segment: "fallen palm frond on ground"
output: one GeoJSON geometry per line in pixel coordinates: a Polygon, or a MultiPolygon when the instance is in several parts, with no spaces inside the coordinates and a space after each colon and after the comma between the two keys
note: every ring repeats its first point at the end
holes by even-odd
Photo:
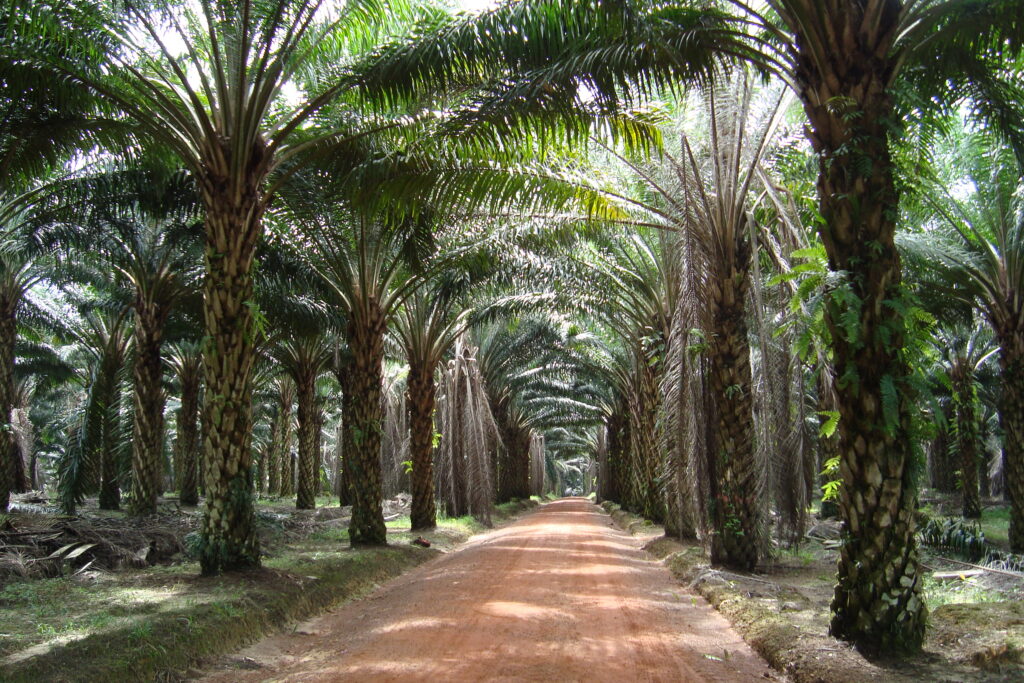
{"type": "Polygon", "coordinates": [[[198,519],[191,516],[164,514],[137,519],[115,518],[65,518],[30,514],[9,518],[8,528],[0,530],[0,583],[11,577],[55,577],[71,572],[79,573],[91,570],[115,570],[167,563],[184,551],[183,537],[198,526],[198,519]]]}

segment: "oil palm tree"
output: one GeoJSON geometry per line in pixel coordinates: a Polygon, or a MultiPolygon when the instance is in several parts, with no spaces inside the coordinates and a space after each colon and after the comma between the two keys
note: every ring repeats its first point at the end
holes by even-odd
{"type": "Polygon", "coordinates": [[[269,351],[280,367],[291,379],[295,386],[297,399],[298,473],[296,508],[301,509],[314,509],[319,480],[318,473],[321,454],[320,435],[320,418],[321,408],[317,391],[317,382],[326,371],[333,356],[333,346],[325,335],[316,333],[301,335],[297,334],[278,340],[269,351]]]}
{"type": "Polygon", "coordinates": [[[497,433],[499,453],[496,464],[497,494],[499,501],[528,497],[530,493],[530,445],[534,430],[534,414],[525,403],[527,386],[536,378],[538,370],[543,367],[544,351],[555,339],[557,334],[553,327],[537,319],[496,322],[474,328],[472,338],[478,343],[474,355],[497,433]]]}
{"type": "Polygon", "coordinates": [[[164,357],[161,351],[170,315],[189,297],[195,298],[199,290],[200,243],[194,189],[188,174],[142,166],[128,170],[112,170],[71,179],[62,184],[68,197],[47,209],[37,220],[44,226],[37,239],[50,243],[58,262],[51,277],[56,281],[93,285],[130,308],[133,318],[133,383],[132,487],[129,505],[132,514],[156,513],[157,499],[163,488],[164,357]]]}
{"type": "MultiPolygon", "coordinates": [[[[40,245],[29,239],[25,229],[36,207],[47,201],[54,171],[73,154],[94,148],[96,144],[124,140],[129,128],[119,121],[89,92],[66,81],[55,81],[42,74],[23,58],[27,51],[42,52],[55,59],[75,54],[83,58],[82,67],[95,69],[98,59],[84,58],[85,45],[69,34],[62,40],[39,41],[36,32],[53,29],[56,13],[63,13],[64,7],[35,11],[31,4],[12,2],[0,9],[0,108],[3,112],[0,124],[0,291],[0,422],[8,424],[14,387],[12,378],[18,310],[23,307],[24,290],[39,276],[40,245]]],[[[0,511],[7,509],[11,480],[9,430],[3,429],[0,439],[0,511]]]]}
{"type": "Polygon", "coordinates": [[[959,456],[962,515],[966,518],[981,518],[981,506],[978,477],[983,447],[977,385],[979,369],[999,350],[993,345],[991,330],[983,328],[947,327],[939,330],[936,336],[936,347],[939,365],[951,392],[952,412],[950,430],[953,437],[953,450],[959,456]]]}
{"type": "Polygon", "coordinates": [[[197,505],[200,464],[199,419],[202,366],[201,350],[198,344],[185,342],[173,346],[168,355],[168,363],[177,378],[180,395],[180,407],[176,416],[175,459],[175,471],[179,486],[179,500],[184,505],[197,505]]]}
{"type": "Polygon", "coordinates": [[[753,253],[751,214],[755,202],[753,195],[759,167],[773,142],[783,109],[781,96],[771,91],[759,95],[742,75],[734,84],[724,83],[707,96],[710,133],[704,151],[684,138],[685,161],[682,173],[682,211],[671,205],[680,199],[661,198],[677,223],[682,218],[683,239],[695,243],[685,267],[704,273],[702,287],[706,309],[695,316],[702,321],[708,362],[706,375],[712,403],[708,461],[712,495],[712,560],[737,568],[751,570],[762,556],[764,522],[760,499],[764,490],[764,467],[757,456],[754,437],[753,382],[748,325],[747,299],[750,294],[753,253]]]}
{"type": "Polygon", "coordinates": [[[914,534],[909,425],[913,393],[900,341],[904,335],[897,303],[904,297],[894,239],[899,199],[890,147],[902,115],[922,107],[926,114],[970,98],[975,112],[1010,135],[1024,151],[1012,103],[1020,88],[1001,60],[1019,55],[1024,44],[1020,2],[963,3],[956,0],[775,0],[727,3],[723,8],[699,2],[619,3],[536,0],[502,5],[478,16],[449,19],[420,40],[397,43],[365,69],[364,81],[388,98],[409,98],[438,83],[477,83],[473,111],[495,113],[543,97],[548,114],[577,115],[581,92],[593,93],[593,103],[606,111],[618,103],[632,103],[667,85],[713,79],[719,59],[748,61],[787,80],[799,97],[809,120],[808,135],[819,157],[818,187],[821,237],[832,269],[847,274],[847,284],[832,296],[827,318],[834,329],[833,350],[839,375],[857,380],[842,383],[838,393],[841,474],[845,483],[839,502],[848,535],[840,556],[831,632],[868,649],[893,650],[920,646],[926,618],[914,534]],[[852,335],[840,335],[843,316],[857,318],[852,335]],[[882,411],[896,387],[895,422],[882,411]],[[419,68],[404,68],[412,60],[419,68]]]}
{"type": "Polygon", "coordinates": [[[99,487],[99,505],[100,509],[117,510],[120,505],[120,484],[127,460],[123,451],[128,441],[123,427],[122,402],[125,363],[128,356],[131,336],[126,311],[122,310],[114,313],[90,310],[85,311],[79,325],[68,326],[68,332],[89,359],[89,370],[80,379],[86,390],[86,396],[78,416],[78,424],[71,441],[58,462],[58,493],[63,510],[71,514],[89,491],[99,487]]]}
{"type": "Polygon", "coordinates": [[[352,95],[358,86],[344,65],[410,15],[403,2],[349,2],[335,12],[323,10],[320,0],[226,3],[205,0],[196,4],[167,1],[126,7],[124,12],[107,12],[88,1],[54,9],[50,3],[25,1],[26,12],[49,23],[27,22],[25,32],[56,23],[64,33],[103,37],[102,68],[95,68],[77,55],[53,55],[38,49],[21,55],[39,72],[76,84],[119,110],[137,135],[167,147],[194,176],[204,209],[205,260],[204,323],[206,327],[204,365],[207,399],[204,403],[207,511],[202,528],[201,566],[204,575],[259,565],[258,541],[254,530],[251,485],[251,408],[253,349],[252,273],[255,250],[263,230],[262,217],[284,177],[331,151],[336,173],[343,173],[346,160],[358,165],[365,159],[365,142],[384,131],[398,131],[409,119],[366,116],[352,95]],[[299,94],[297,103],[282,95],[293,85],[299,94]]]}
{"type": "Polygon", "coordinates": [[[351,360],[347,368],[348,377],[343,387],[350,399],[346,401],[346,434],[353,442],[344,447],[353,506],[349,540],[355,545],[386,543],[386,531],[383,520],[380,463],[384,345],[388,323],[422,280],[407,269],[409,256],[416,253],[418,241],[422,246],[422,226],[416,228],[406,221],[391,223],[348,214],[350,234],[339,235],[307,223],[317,236],[312,245],[313,264],[331,291],[333,301],[345,317],[345,340],[351,360]]]}
{"type": "Polygon", "coordinates": [[[967,151],[955,164],[959,174],[947,182],[956,183],[968,178],[975,192],[960,200],[942,183],[928,183],[926,201],[936,229],[926,235],[910,234],[903,237],[903,245],[916,257],[923,258],[947,284],[943,290],[952,298],[972,308],[982,315],[991,327],[998,345],[1002,391],[999,415],[1004,434],[1007,491],[1011,505],[1010,546],[1016,552],[1024,551],[1024,428],[1019,419],[1024,401],[1024,308],[1017,293],[1024,284],[1024,210],[1020,190],[1024,185],[1019,164],[1013,152],[984,133],[955,139],[952,143],[967,151]]]}
{"type": "Polygon", "coordinates": [[[430,529],[436,527],[436,508],[434,498],[433,452],[434,448],[434,414],[437,388],[436,371],[444,356],[464,330],[468,317],[468,310],[459,310],[457,301],[440,290],[418,291],[406,301],[394,319],[394,328],[403,345],[409,368],[407,383],[407,405],[410,434],[410,453],[412,465],[412,495],[411,524],[413,530],[430,529]]]}
{"type": "MultiPolygon", "coordinates": [[[[12,412],[15,406],[15,349],[18,327],[18,311],[22,306],[25,293],[38,278],[40,273],[33,258],[24,248],[17,235],[12,235],[10,227],[0,237],[0,424],[9,425],[12,412]]],[[[5,511],[8,505],[9,495],[15,484],[15,463],[11,455],[13,451],[13,431],[5,428],[0,431],[0,511],[5,511]]],[[[8,205],[0,205],[0,224],[11,227],[11,220],[17,222],[17,213],[8,205]]]]}
{"type": "Polygon", "coordinates": [[[277,405],[272,414],[271,441],[267,466],[269,471],[270,494],[288,497],[295,493],[295,469],[291,455],[291,447],[293,436],[293,408],[296,390],[294,382],[290,377],[279,377],[271,383],[277,395],[277,405]]]}

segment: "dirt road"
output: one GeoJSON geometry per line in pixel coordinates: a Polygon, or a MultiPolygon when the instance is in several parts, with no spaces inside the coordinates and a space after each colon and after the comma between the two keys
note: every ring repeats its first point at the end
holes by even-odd
{"type": "Polygon", "coordinates": [[[585,499],[564,499],[543,506],[514,524],[479,537],[458,550],[412,571],[369,596],[304,624],[295,633],[268,638],[240,653],[257,669],[212,672],[208,681],[485,681],[738,681],[779,680],[715,611],[700,598],[685,592],[658,563],[648,560],[633,537],[613,527],[608,515],[585,499]]]}

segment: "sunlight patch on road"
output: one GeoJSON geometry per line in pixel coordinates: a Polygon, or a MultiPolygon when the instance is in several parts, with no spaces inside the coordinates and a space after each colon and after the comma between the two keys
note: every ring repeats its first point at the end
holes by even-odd
{"type": "Polygon", "coordinates": [[[453,620],[436,618],[418,618],[416,619],[408,619],[394,622],[373,630],[377,634],[385,634],[410,629],[418,629],[416,628],[429,629],[451,625],[453,620]]]}
{"type": "Polygon", "coordinates": [[[476,611],[495,616],[522,619],[545,619],[556,617],[567,619],[575,619],[574,615],[566,611],[560,609],[521,602],[499,601],[492,601],[484,604],[476,611]]]}

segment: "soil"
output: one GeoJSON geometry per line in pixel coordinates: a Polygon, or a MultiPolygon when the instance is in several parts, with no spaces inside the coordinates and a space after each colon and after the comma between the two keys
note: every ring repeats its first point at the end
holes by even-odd
{"type": "Polygon", "coordinates": [[[298,626],[293,632],[268,638],[208,668],[203,681],[395,681],[399,680],[720,681],[782,680],[703,599],[679,586],[662,564],[643,552],[642,541],[616,528],[607,514],[585,499],[575,498],[552,502],[505,528],[479,536],[457,550],[413,570],[365,598],[298,626]]]}

